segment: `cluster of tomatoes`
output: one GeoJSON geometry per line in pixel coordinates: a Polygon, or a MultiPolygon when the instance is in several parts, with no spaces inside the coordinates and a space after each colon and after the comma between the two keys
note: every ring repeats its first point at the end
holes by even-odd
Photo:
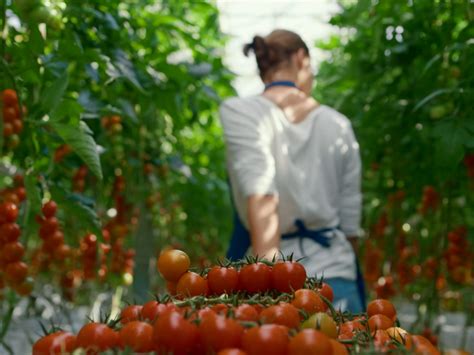
{"type": "Polygon", "coordinates": [[[19,240],[21,232],[19,225],[16,222],[19,212],[18,206],[11,202],[5,202],[0,205],[0,292],[5,287],[5,283],[12,289],[21,295],[26,295],[30,294],[32,290],[32,283],[27,279],[29,271],[26,263],[22,261],[25,252],[25,248],[19,240]]]}
{"type": "Polygon", "coordinates": [[[76,335],[62,331],[56,332],[40,338],[33,346],[33,355],[68,353],[82,347],[89,355],[109,350],[118,351],[127,349],[137,353],[155,352],[159,354],[189,354],[248,355],[261,354],[285,355],[314,354],[335,355],[373,351],[378,353],[409,350],[417,354],[439,354],[438,350],[423,336],[410,334],[396,326],[396,310],[392,303],[380,298],[369,303],[367,313],[354,316],[336,311],[331,303],[333,295],[332,290],[327,284],[306,278],[306,272],[300,263],[289,260],[283,260],[272,263],[266,261],[240,262],[225,266],[215,266],[200,275],[189,270],[190,263],[187,254],[178,250],[166,250],[159,256],[157,268],[170,284],[176,284],[175,297],[168,295],[148,302],[143,305],[133,304],[122,309],[119,319],[111,322],[92,322],[83,326],[76,335]],[[268,287],[261,287],[260,282],[268,287]]]}
{"type": "Polygon", "coordinates": [[[446,264],[449,276],[453,281],[459,284],[468,284],[472,282],[473,278],[472,272],[473,264],[473,255],[467,239],[467,228],[461,226],[448,233],[447,237],[448,241],[447,247],[444,253],[444,257],[446,264]]]}
{"type": "Polygon", "coordinates": [[[71,146],[67,144],[62,144],[55,150],[54,154],[53,159],[56,163],[60,162],[68,155],[73,151],[71,146]]]}
{"type": "Polygon", "coordinates": [[[420,212],[423,216],[424,215],[428,212],[437,210],[440,204],[440,196],[439,194],[433,186],[425,186],[423,190],[422,200],[421,203],[420,212]]]}
{"type": "Polygon", "coordinates": [[[26,107],[24,106],[20,107],[17,94],[15,90],[11,89],[5,89],[2,93],[3,126],[3,135],[6,139],[6,143],[9,148],[14,149],[19,145],[20,141],[19,135],[23,129],[23,124],[22,117],[26,115],[26,107]]]}
{"type": "Polygon", "coordinates": [[[76,171],[73,176],[72,183],[72,190],[75,192],[81,193],[84,191],[86,183],[86,178],[88,174],[88,170],[86,166],[85,167],[84,165],[79,167],[76,171]]]}

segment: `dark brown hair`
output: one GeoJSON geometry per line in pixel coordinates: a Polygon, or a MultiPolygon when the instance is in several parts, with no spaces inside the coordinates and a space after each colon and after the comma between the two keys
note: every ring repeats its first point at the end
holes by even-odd
{"type": "Polygon", "coordinates": [[[275,69],[290,59],[291,55],[295,53],[300,49],[304,49],[305,53],[309,56],[309,51],[307,46],[299,35],[291,31],[279,29],[272,31],[267,37],[255,36],[252,42],[245,45],[243,51],[246,56],[248,56],[251,49],[254,51],[261,78],[264,79],[267,73],[271,70],[275,69]]]}

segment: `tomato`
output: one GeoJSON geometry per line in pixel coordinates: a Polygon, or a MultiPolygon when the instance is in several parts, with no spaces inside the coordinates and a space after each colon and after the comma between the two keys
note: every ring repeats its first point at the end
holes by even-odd
{"type": "Polygon", "coordinates": [[[153,326],[145,322],[135,321],[131,321],[122,328],[119,333],[120,338],[120,342],[123,347],[128,348],[136,352],[150,352],[154,350],[153,333],[153,326]]]}
{"type": "Polygon", "coordinates": [[[25,281],[19,284],[13,286],[14,290],[20,295],[23,296],[27,296],[31,294],[33,289],[33,282],[26,279],[25,281]]]}
{"type": "Polygon", "coordinates": [[[65,244],[59,244],[53,251],[53,255],[55,260],[60,261],[62,261],[69,257],[71,255],[72,251],[71,247],[65,244]]]}
{"type": "Polygon", "coordinates": [[[392,343],[392,341],[388,334],[385,330],[376,330],[373,335],[373,339],[374,345],[376,350],[380,352],[388,352],[390,348],[393,348],[392,343]]]}
{"type": "Polygon", "coordinates": [[[290,303],[297,308],[304,311],[309,315],[313,314],[317,312],[325,312],[328,307],[315,291],[307,289],[300,289],[295,292],[293,301],[290,303]]]}
{"type": "Polygon", "coordinates": [[[163,251],[160,255],[157,262],[157,269],[167,281],[177,282],[184,273],[187,272],[190,266],[190,260],[188,255],[185,252],[175,249],[163,251]]]}
{"type": "Polygon", "coordinates": [[[24,262],[18,261],[17,262],[11,263],[6,266],[4,275],[6,280],[12,284],[21,284],[26,278],[28,274],[28,266],[24,262]]]}
{"type": "Polygon", "coordinates": [[[235,320],[218,315],[211,315],[210,313],[202,319],[199,325],[199,333],[202,344],[207,351],[216,352],[223,349],[228,348],[236,347],[240,346],[244,328],[235,320]]]}
{"type": "Polygon", "coordinates": [[[17,206],[11,202],[7,202],[0,205],[0,223],[14,223],[16,220],[18,216],[19,211],[17,206]]]}
{"type": "Polygon", "coordinates": [[[337,334],[338,334],[336,322],[327,313],[319,312],[313,315],[312,315],[300,326],[304,329],[315,329],[320,331],[325,334],[331,338],[337,338],[337,334]]]}
{"type": "Polygon", "coordinates": [[[389,329],[387,328],[393,327],[394,323],[394,321],[382,314],[376,314],[372,316],[371,316],[368,321],[368,325],[371,332],[373,332],[379,329],[384,330],[389,329]]]}
{"type": "Polygon", "coordinates": [[[18,103],[18,99],[16,91],[12,89],[5,89],[4,91],[3,89],[2,95],[3,105],[6,106],[13,106],[17,104],[18,103]]]}
{"type": "Polygon", "coordinates": [[[159,305],[161,304],[154,300],[153,300],[144,304],[141,310],[141,318],[148,321],[154,321],[157,317],[159,313],[159,305]]]}
{"type": "Polygon", "coordinates": [[[198,274],[193,272],[187,272],[182,275],[177,284],[176,291],[178,295],[187,296],[189,297],[201,295],[208,295],[208,281],[198,274]]]}
{"type": "Polygon", "coordinates": [[[14,134],[14,127],[12,123],[8,122],[4,122],[3,131],[3,135],[4,137],[8,137],[14,134]]]}
{"type": "Polygon", "coordinates": [[[17,118],[17,114],[15,109],[14,107],[10,107],[4,106],[3,109],[3,118],[5,122],[13,123],[17,118]]]}
{"type": "Polygon", "coordinates": [[[238,348],[227,348],[229,349],[224,349],[218,352],[217,355],[246,355],[248,354],[244,351],[238,348]]]}
{"type": "Polygon", "coordinates": [[[19,239],[21,232],[19,225],[18,225],[14,223],[5,223],[7,224],[0,225],[0,241],[2,241],[5,243],[15,242],[19,239]]]}
{"type": "Polygon", "coordinates": [[[42,239],[46,239],[51,235],[58,229],[59,223],[56,217],[51,217],[44,220],[43,221],[39,231],[40,236],[42,239]]]}
{"type": "Polygon", "coordinates": [[[261,326],[248,329],[244,332],[242,339],[242,349],[250,355],[260,355],[264,354],[281,355],[287,354],[287,348],[289,343],[288,328],[282,325],[270,324],[266,324],[261,326]]]}
{"type": "Polygon", "coordinates": [[[332,355],[349,355],[349,353],[347,349],[343,344],[338,341],[334,339],[330,339],[330,341],[332,349],[332,355]]]}
{"type": "Polygon", "coordinates": [[[42,212],[45,218],[50,218],[55,216],[57,211],[57,204],[52,200],[50,200],[42,206],[42,212]]]}
{"type": "Polygon", "coordinates": [[[17,196],[20,201],[24,201],[26,198],[27,197],[26,190],[24,187],[18,187],[15,192],[17,196]]]}
{"type": "Polygon", "coordinates": [[[175,282],[166,281],[166,285],[167,291],[168,291],[170,295],[176,295],[177,291],[176,289],[177,287],[177,283],[175,282]]]}
{"type": "Polygon", "coordinates": [[[13,132],[16,134],[18,134],[22,132],[23,128],[23,122],[19,119],[15,119],[12,123],[13,132]]]}
{"type": "Polygon", "coordinates": [[[386,331],[389,337],[398,343],[403,344],[407,349],[411,349],[413,345],[412,343],[411,336],[407,331],[402,328],[398,327],[393,327],[386,329],[386,331]]]}
{"type": "Polygon", "coordinates": [[[191,352],[198,339],[199,335],[197,326],[185,319],[183,315],[176,311],[167,312],[158,318],[154,326],[154,342],[158,345],[159,349],[176,354],[186,354],[191,352]]]}
{"type": "Polygon", "coordinates": [[[356,320],[351,320],[353,321],[347,321],[341,324],[339,328],[339,333],[342,334],[347,333],[352,334],[358,331],[364,331],[365,327],[360,321],[356,320]]]}
{"type": "Polygon", "coordinates": [[[319,293],[331,302],[333,302],[334,298],[334,294],[332,288],[328,284],[323,282],[321,287],[318,291],[319,293]]]}
{"type": "Polygon", "coordinates": [[[277,324],[285,326],[289,328],[297,328],[300,323],[300,318],[299,313],[297,308],[290,304],[284,303],[279,304],[271,306],[265,309],[260,313],[259,318],[263,323],[268,323],[277,324]]]}
{"type": "Polygon", "coordinates": [[[244,321],[256,322],[259,318],[259,314],[256,309],[252,306],[248,304],[242,304],[235,309],[234,312],[235,317],[237,320],[244,321]]]}
{"type": "Polygon", "coordinates": [[[139,320],[141,315],[141,312],[143,307],[140,305],[130,305],[126,307],[121,311],[120,320],[121,324],[125,324],[129,322],[139,320]]]}
{"type": "Polygon", "coordinates": [[[6,263],[10,263],[20,261],[22,258],[24,254],[24,248],[22,244],[18,242],[10,242],[12,243],[5,244],[1,250],[1,257],[6,263]]]}
{"type": "Polygon", "coordinates": [[[221,303],[222,304],[217,304],[212,306],[211,309],[217,314],[223,315],[227,315],[228,309],[229,311],[229,306],[221,303]]]}
{"type": "Polygon", "coordinates": [[[273,267],[271,277],[272,275],[272,287],[278,291],[284,293],[290,293],[296,290],[303,288],[304,284],[306,280],[306,271],[303,265],[297,262],[286,261],[276,263],[273,267]]]}
{"type": "Polygon", "coordinates": [[[395,321],[396,317],[396,310],[392,303],[390,301],[383,299],[377,299],[372,301],[368,304],[367,311],[368,316],[370,317],[376,314],[382,314],[386,316],[392,320],[395,321]]]}
{"type": "Polygon", "coordinates": [[[76,344],[76,348],[81,348],[91,352],[102,352],[111,349],[115,348],[119,343],[119,337],[117,333],[105,324],[99,323],[89,323],[82,327],[77,335],[76,344]]]}
{"type": "Polygon", "coordinates": [[[238,287],[239,277],[238,271],[232,267],[227,268],[225,267],[214,266],[209,272],[207,276],[209,285],[210,293],[219,295],[225,293],[229,294],[237,290],[238,287]]]}
{"type": "Polygon", "coordinates": [[[36,341],[33,345],[32,351],[32,355],[54,355],[58,354],[71,353],[75,350],[76,336],[70,333],[62,331],[59,331],[43,337],[36,341]]]}
{"type": "Polygon", "coordinates": [[[412,335],[411,337],[414,347],[415,352],[416,354],[429,355],[433,354],[434,355],[439,355],[440,353],[436,348],[426,337],[419,335],[412,335]]]}
{"type": "Polygon", "coordinates": [[[44,240],[44,244],[46,249],[52,251],[59,245],[63,244],[64,242],[64,235],[61,231],[57,230],[51,235],[51,234],[45,239],[44,240]]]}
{"type": "Polygon", "coordinates": [[[241,288],[249,293],[253,293],[264,292],[270,289],[271,286],[272,268],[261,262],[257,262],[252,264],[246,265],[241,268],[239,275],[239,280],[241,288]]]}
{"type": "Polygon", "coordinates": [[[330,340],[325,334],[316,330],[312,329],[304,329],[291,339],[289,343],[288,350],[288,355],[309,355],[332,354],[332,348],[330,340]]]}

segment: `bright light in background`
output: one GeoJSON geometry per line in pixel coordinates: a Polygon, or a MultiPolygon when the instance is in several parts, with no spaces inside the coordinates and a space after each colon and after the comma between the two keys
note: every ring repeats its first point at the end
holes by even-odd
{"type": "Polygon", "coordinates": [[[328,23],[331,16],[339,10],[336,0],[308,0],[304,1],[292,0],[261,0],[257,1],[247,0],[218,0],[217,4],[220,11],[220,23],[222,32],[230,36],[224,54],[224,61],[228,68],[237,75],[234,86],[241,97],[260,93],[264,87],[259,77],[254,56],[245,57],[242,51],[244,44],[250,42],[254,35],[266,35],[274,29],[279,28],[291,30],[299,34],[307,44],[310,49],[313,68],[317,68],[325,58],[324,52],[314,48],[314,42],[327,39],[337,30],[328,23]]]}

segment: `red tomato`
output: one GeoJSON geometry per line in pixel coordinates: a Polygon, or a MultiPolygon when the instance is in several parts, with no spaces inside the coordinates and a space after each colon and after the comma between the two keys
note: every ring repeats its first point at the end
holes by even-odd
{"type": "Polygon", "coordinates": [[[216,352],[223,349],[236,347],[240,346],[244,328],[235,320],[218,315],[209,315],[204,317],[199,325],[199,332],[201,341],[204,347],[207,351],[216,352]]]}
{"type": "Polygon", "coordinates": [[[16,262],[21,260],[24,254],[24,248],[22,244],[18,242],[10,242],[12,243],[5,244],[1,250],[1,256],[2,260],[8,263],[16,262]]]}
{"type": "Polygon", "coordinates": [[[257,263],[246,265],[240,270],[239,276],[239,280],[241,288],[246,291],[252,293],[264,292],[270,289],[271,286],[272,268],[261,262],[257,262],[257,263]]]}
{"type": "Polygon", "coordinates": [[[323,282],[321,287],[318,291],[319,293],[331,302],[333,302],[334,298],[334,294],[332,288],[328,284],[323,282]]]}
{"type": "Polygon", "coordinates": [[[265,309],[260,313],[259,318],[263,323],[269,323],[283,325],[289,328],[297,328],[300,324],[300,316],[297,308],[290,304],[286,303],[282,303],[280,304],[271,306],[265,309]]]}
{"type": "Polygon", "coordinates": [[[21,284],[26,278],[28,274],[28,265],[23,262],[19,261],[17,262],[11,263],[6,266],[4,275],[6,280],[12,284],[21,284]]]}
{"type": "Polygon", "coordinates": [[[225,293],[229,294],[237,290],[238,287],[239,277],[238,271],[232,267],[227,268],[225,267],[214,266],[209,272],[207,276],[209,285],[210,293],[219,295],[225,293]]]}
{"type": "Polygon", "coordinates": [[[217,355],[246,355],[248,354],[244,351],[238,348],[227,348],[229,349],[225,349],[218,352],[217,355]]]}
{"type": "Polygon", "coordinates": [[[101,352],[115,348],[119,343],[119,338],[118,333],[111,329],[106,324],[98,323],[90,323],[83,326],[80,330],[77,336],[76,343],[76,348],[80,348],[84,349],[89,352],[101,352]]]}
{"type": "Polygon", "coordinates": [[[242,321],[251,321],[255,322],[257,321],[259,317],[259,313],[257,312],[256,308],[248,304],[242,304],[235,309],[234,314],[236,319],[242,321]]]}
{"type": "Polygon", "coordinates": [[[157,267],[158,271],[162,274],[166,281],[177,282],[184,273],[188,271],[190,264],[190,260],[188,255],[184,252],[180,250],[174,249],[163,251],[160,255],[157,262],[157,267]]]}
{"type": "Polygon", "coordinates": [[[154,326],[154,341],[158,346],[160,351],[171,352],[175,354],[186,354],[191,352],[198,339],[199,334],[197,326],[185,319],[183,315],[176,311],[167,312],[158,318],[154,326]]]}
{"type": "Polygon", "coordinates": [[[2,93],[2,98],[4,106],[15,106],[18,102],[18,97],[16,91],[12,89],[4,89],[2,93]]]}
{"type": "Polygon", "coordinates": [[[303,265],[297,262],[286,261],[277,263],[273,266],[272,275],[272,286],[278,291],[284,293],[290,293],[302,288],[306,280],[306,273],[305,269],[303,265]]]}
{"type": "Polygon", "coordinates": [[[20,226],[14,223],[5,223],[7,224],[0,225],[0,241],[4,243],[16,242],[19,238],[21,233],[20,226]]]}
{"type": "Polygon", "coordinates": [[[45,218],[50,218],[55,216],[57,211],[57,204],[52,200],[50,200],[42,206],[42,212],[45,218]]]}
{"type": "Polygon", "coordinates": [[[356,320],[351,320],[353,321],[347,321],[341,324],[339,328],[339,333],[342,334],[347,333],[351,334],[357,331],[363,331],[365,330],[365,326],[360,322],[356,320]]]}
{"type": "Polygon", "coordinates": [[[208,281],[198,274],[193,272],[187,272],[182,275],[177,284],[176,291],[178,295],[187,296],[191,296],[189,297],[208,294],[208,281]]]}
{"type": "Polygon", "coordinates": [[[34,343],[32,351],[32,355],[52,355],[68,353],[72,353],[75,349],[76,338],[73,334],[62,331],[59,331],[48,335],[41,338],[34,343]]]}
{"type": "Polygon", "coordinates": [[[136,321],[140,319],[141,314],[142,310],[142,306],[140,305],[130,305],[126,307],[121,311],[120,320],[121,324],[125,324],[132,321],[136,321]]]}
{"type": "Polygon", "coordinates": [[[153,333],[153,326],[145,322],[135,321],[131,321],[124,326],[120,331],[120,342],[123,347],[128,348],[136,352],[150,352],[154,350],[153,333]]]}
{"type": "Polygon", "coordinates": [[[49,217],[51,218],[44,219],[41,226],[39,231],[40,237],[44,240],[55,233],[57,231],[59,224],[58,219],[55,217],[49,217]]]}
{"type": "Polygon", "coordinates": [[[368,316],[370,317],[376,314],[382,314],[386,316],[392,320],[395,321],[396,317],[396,310],[392,303],[390,301],[383,299],[377,299],[372,301],[368,304],[367,311],[368,316]]]}
{"type": "Polygon", "coordinates": [[[349,355],[349,353],[347,349],[343,344],[336,340],[330,338],[330,341],[332,349],[332,355],[349,355]]]}
{"type": "Polygon", "coordinates": [[[251,328],[245,331],[242,338],[242,349],[250,355],[260,355],[264,354],[281,355],[286,355],[289,342],[288,329],[286,326],[271,324],[266,324],[261,326],[251,328]]]}
{"type": "Polygon", "coordinates": [[[9,202],[6,202],[0,205],[0,224],[3,223],[14,223],[16,220],[18,216],[19,211],[17,206],[13,203],[9,202]]]}
{"type": "Polygon", "coordinates": [[[293,301],[290,303],[298,309],[304,310],[309,315],[313,314],[317,312],[325,312],[328,307],[315,291],[307,289],[300,289],[295,292],[293,301]]]}
{"type": "Polygon", "coordinates": [[[371,316],[368,321],[368,325],[371,332],[373,332],[377,330],[385,330],[391,327],[393,327],[394,323],[394,321],[382,314],[377,314],[372,316],[371,316]]]}
{"type": "Polygon", "coordinates": [[[20,119],[16,119],[12,122],[13,132],[16,134],[18,134],[22,132],[23,128],[23,123],[20,119]]]}
{"type": "Polygon", "coordinates": [[[323,333],[314,329],[304,329],[291,339],[288,348],[288,355],[309,355],[332,354],[332,348],[330,338],[323,333]]]}
{"type": "Polygon", "coordinates": [[[14,134],[14,127],[13,123],[9,122],[4,122],[3,131],[3,135],[4,137],[8,137],[14,134]]]}
{"type": "Polygon", "coordinates": [[[14,123],[12,122],[18,118],[17,113],[14,107],[5,107],[4,105],[3,110],[3,118],[5,122],[14,123]]]}

